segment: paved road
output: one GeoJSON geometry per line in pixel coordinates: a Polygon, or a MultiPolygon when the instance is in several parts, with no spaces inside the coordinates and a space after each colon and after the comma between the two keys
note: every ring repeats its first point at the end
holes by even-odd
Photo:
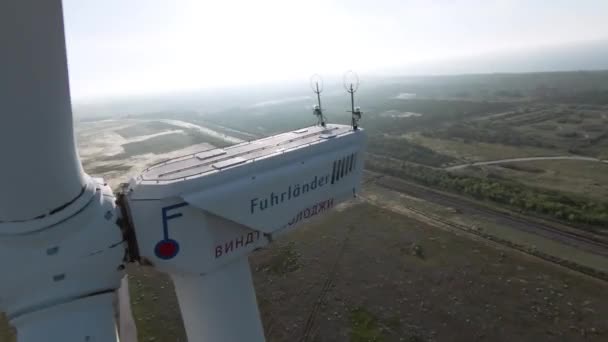
{"type": "Polygon", "coordinates": [[[581,156],[542,156],[540,157],[527,157],[506,159],[487,161],[476,162],[446,167],[445,170],[455,170],[464,168],[470,166],[490,165],[499,164],[519,162],[533,161],[548,160],[574,160],[587,161],[607,163],[608,165],[608,160],[602,160],[597,158],[581,156]]]}

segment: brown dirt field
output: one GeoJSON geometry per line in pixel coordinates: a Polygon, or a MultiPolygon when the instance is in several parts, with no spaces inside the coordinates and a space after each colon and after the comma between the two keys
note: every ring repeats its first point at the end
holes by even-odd
{"type": "MultiPolygon", "coordinates": [[[[396,213],[367,204],[359,203],[331,213],[276,241],[272,247],[253,254],[251,260],[259,303],[268,341],[575,341],[607,341],[608,334],[608,284],[508,249],[504,250],[445,231],[396,213]]],[[[167,278],[147,268],[130,268],[132,299],[141,341],[186,341],[171,284],[167,278]]],[[[0,326],[0,341],[9,341],[3,334],[0,326]]]]}
{"type": "Polygon", "coordinates": [[[608,284],[588,278],[516,252],[502,250],[444,231],[438,230],[418,221],[366,204],[359,204],[339,213],[333,213],[322,222],[314,223],[278,242],[276,246],[253,257],[253,264],[258,270],[255,275],[256,285],[268,336],[270,341],[296,341],[308,336],[304,341],[366,341],[352,335],[362,329],[353,327],[353,311],[364,309],[373,319],[366,329],[377,341],[568,341],[588,340],[603,341],[608,337],[608,284]],[[298,255],[299,269],[284,275],[277,275],[262,271],[281,247],[293,241],[298,255]]]}

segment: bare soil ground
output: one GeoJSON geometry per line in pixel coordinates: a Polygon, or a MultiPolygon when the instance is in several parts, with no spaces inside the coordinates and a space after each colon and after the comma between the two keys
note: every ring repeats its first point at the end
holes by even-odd
{"type": "Polygon", "coordinates": [[[252,258],[258,294],[269,339],[275,341],[477,341],[554,341],[605,340],[608,327],[608,285],[565,270],[548,263],[508,250],[502,250],[429,226],[424,223],[366,204],[358,204],[292,234],[271,249],[261,252],[252,258]],[[298,269],[278,275],[267,270],[290,242],[298,257],[298,269]]]}
{"type": "MultiPolygon", "coordinates": [[[[608,334],[608,284],[508,249],[504,250],[445,231],[393,212],[363,203],[358,203],[338,212],[334,212],[279,240],[270,248],[254,254],[251,259],[257,293],[268,341],[606,341],[608,334]]],[[[147,268],[136,267],[129,270],[134,311],[141,341],[186,341],[171,284],[167,278],[147,268]]],[[[0,341],[10,341],[6,336],[0,335],[0,341]]]]}

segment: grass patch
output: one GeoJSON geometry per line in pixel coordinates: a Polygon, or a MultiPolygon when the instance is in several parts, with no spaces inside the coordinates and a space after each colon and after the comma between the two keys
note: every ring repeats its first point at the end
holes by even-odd
{"type": "Polygon", "coordinates": [[[584,225],[578,227],[601,233],[608,224],[608,203],[604,200],[596,200],[581,196],[574,196],[564,192],[529,186],[513,180],[505,180],[492,177],[478,177],[461,174],[456,174],[406,162],[397,163],[369,156],[365,166],[370,170],[401,178],[408,179],[424,185],[465,195],[480,200],[487,200],[524,212],[534,213],[547,216],[570,223],[579,223],[584,225]]]}
{"type": "Polygon", "coordinates": [[[174,288],[172,283],[167,275],[156,271],[149,267],[140,267],[129,264],[128,268],[131,305],[138,333],[138,341],[186,341],[186,336],[174,288]]]}
{"type": "Polygon", "coordinates": [[[386,155],[395,158],[409,161],[414,163],[438,167],[442,165],[451,163],[456,161],[456,159],[450,156],[439,153],[428,148],[409,141],[405,139],[371,136],[368,141],[368,148],[370,152],[382,155],[386,155]]]}
{"type": "Polygon", "coordinates": [[[410,247],[410,254],[421,259],[424,259],[425,257],[423,248],[421,245],[413,243],[410,247]]]}
{"type": "Polygon", "coordinates": [[[295,249],[295,242],[291,242],[285,246],[280,247],[278,252],[270,261],[264,268],[269,271],[277,275],[284,275],[295,271],[300,268],[299,255],[295,249]]]}
{"type": "MultiPolygon", "coordinates": [[[[601,139],[597,140],[593,145],[585,147],[580,150],[581,154],[590,155],[596,157],[600,159],[604,159],[608,160],[608,134],[601,139]]],[[[608,124],[605,125],[608,127],[608,124]]]]}
{"type": "Polygon", "coordinates": [[[378,319],[373,314],[363,307],[357,307],[351,311],[350,317],[351,325],[351,335],[350,342],[382,342],[384,340],[378,319]]]}
{"type": "Polygon", "coordinates": [[[14,330],[12,326],[9,325],[7,320],[4,314],[0,313],[0,341],[3,342],[12,342],[16,341],[16,335],[14,330]]]}
{"type": "Polygon", "coordinates": [[[471,176],[482,177],[486,176],[509,181],[514,181],[532,187],[573,194],[577,197],[582,197],[599,201],[605,201],[608,197],[608,164],[604,163],[576,160],[543,160],[539,161],[531,161],[484,166],[470,167],[458,171],[471,176]]]}
{"type": "Polygon", "coordinates": [[[471,161],[482,161],[504,159],[523,157],[546,156],[555,156],[567,154],[563,151],[527,146],[521,146],[521,147],[498,144],[478,142],[465,142],[461,140],[453,140],[426,137],[420,134],[408,134],[406,138],[415,143],[433,150],[437,153],[450,156],[456,159],[471,161]]]}
{"type": "Polygon", "coordinates": [[[522,172],[538,174],[538,173],[542,173],[546,172],[542,169],[524,165],[522,165],[514,163],[507,163],[499,165],[501,168],[513,170],[522,172]]]}

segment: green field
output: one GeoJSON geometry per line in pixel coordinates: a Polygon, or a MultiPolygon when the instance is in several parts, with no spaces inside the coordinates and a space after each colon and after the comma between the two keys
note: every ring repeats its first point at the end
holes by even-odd
{"type": "Polygon", "coordinates": [[[413,133],[404,136],[404,138],[414,143],[428,148],[434,151],[451,157],[464,163],[479,161],[483,161],[505,159],[523,157],[550,156],[566,155],[569,153],[552,149],[528,146],[521,147],[494,143],[489,143],[474,141],[464,141],[460,139],[445,139],[429,137],[417,133],[413,133]]]}
{"type": "Polygon", "coordinates": [[[530,186],[543,188],[570,193],[579,197],[588,197],[600,201],[606,201],[608,198],[608,163],[591,162],[572,160],[552,160],[550,161],[530,161],[499,165],[470,167],[462,171],[468,174],[479,176],[488,174],[507,179],[513,179],[530,186]]]}
{"type": "MultiPolygon", "coordinates": [[[[360,203],[333,212],[276,241],[271,247],[253,254],[251,258],[254,279],[266,334],[269,341],[296,341],[308,336],[307,340],[350,341],[366,341],[373,337],[377,341],[469,341],[476,340],[499,341],[605,341],[608,331],[608,301],[606,284],[511,250],[501,249],[458,235],[379,207],[360,203]]],[[[146,267],[132,267],[128,270],[134,313],[140,341],[185,341],[185,336],[173,288],[168,278],[146,267]]],[[[6,322],[0,322],[0,342],[12,342],[6,322]]]]}

